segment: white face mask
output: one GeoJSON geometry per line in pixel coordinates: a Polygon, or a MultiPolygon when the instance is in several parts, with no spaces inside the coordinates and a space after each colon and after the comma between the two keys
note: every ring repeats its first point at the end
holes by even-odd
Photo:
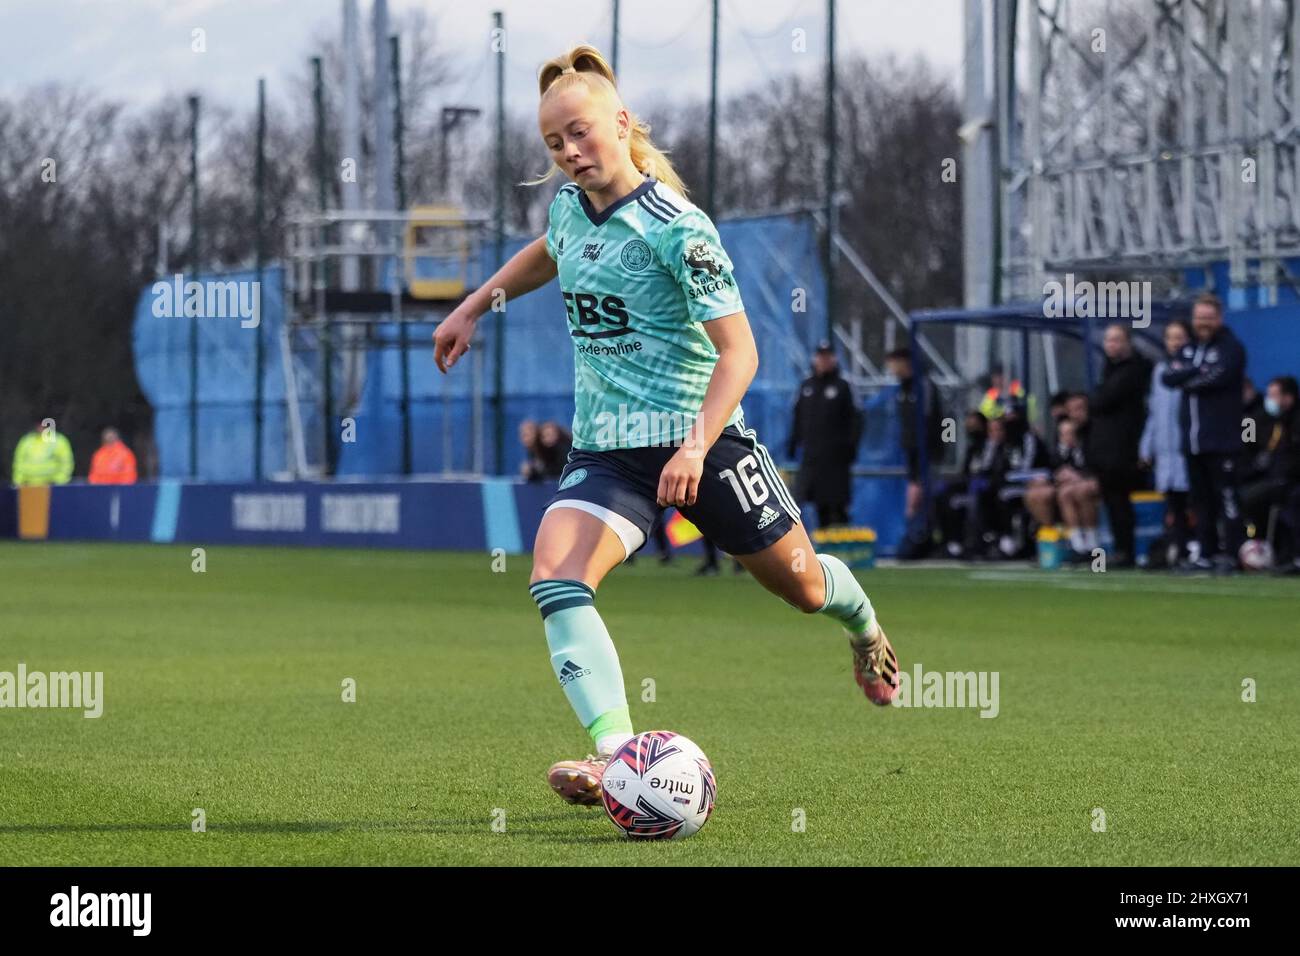
{"type": "Polygon", "coordinates": [[[1266,397],[1264,403],[1265,410],[1269,416],[1276,418],[1280,417],[1281,411],[1280,405],[1277,401],[1270,397],[1266,397]]]}

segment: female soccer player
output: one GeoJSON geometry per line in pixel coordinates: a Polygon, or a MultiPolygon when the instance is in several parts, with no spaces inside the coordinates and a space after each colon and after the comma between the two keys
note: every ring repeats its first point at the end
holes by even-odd
{"type": "Polygon", "coordinates": [[[599,803],[601,776],[610,755],[633,735],[618,655],[593,600],[603,577],[642,546],[660,510],[673,505],[721,548],[735,556],[762,585],[802,612],[828,614],[848,632],[856,681],[873,704],[887,705],[898,691],[897,660],[864,591],[845,564],[833,556],[816,554],[769,453],[745,425],[740,402],[758,367],[756,348],[729,260],[711,220],[685,198],[685,189],[667,158],[649,139],[649,129],[622,104],[612,71],[597,50],[584,44],[545,64],[540,73],[539,128],[554,166],[539,183],[558,172],[568,177],[550,205],[548,232],[525,247],[449,315],[434,332],[436,365],[444,374],[468,348],[476,324],[499,290],[508,300],[538,288],[558,275],[575,352],[575,409],[572,452],[535,537],[530,591],[539,608],[556,677],[594,744],[595,755],[553,765],[548,783],[570,804],[599,803]]]}

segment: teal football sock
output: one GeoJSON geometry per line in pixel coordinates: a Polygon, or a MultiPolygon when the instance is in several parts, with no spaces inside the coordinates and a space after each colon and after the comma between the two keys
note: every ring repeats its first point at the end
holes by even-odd
{"type": "Polygon", "coordinates": [[[874,610],[865,592],[848,567],[837,557],[825,554],[816,554],[824,573],[826,597],[820,612],[840,621],[847,630],[854,634],[868,634],[873,630],[875,621],[874,610]]]}
{"type": "Polygon", "coordinates": [[[555,579],[540,581],[530,586],[530,591],[541,612],[554,671],[579,720],[597,744],[626,739],[632,732],[620,663],[615,647],[599,614],[594,607],[594,591],[584,583],[574,580],[555,579]]]}

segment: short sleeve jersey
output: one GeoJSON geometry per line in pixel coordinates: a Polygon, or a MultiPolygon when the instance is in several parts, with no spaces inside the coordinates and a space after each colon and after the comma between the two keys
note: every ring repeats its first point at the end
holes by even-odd
{"type": "MultiPolygon", "coordinates": [[[[701,323],[744,311],[731,263],[709,218],[677,192],[650,178],[632,192],[597,214],[579,186],[569,183],[560,189],[550,206],[546,245],[556,264],[575,354],[575,413],[572,430],[575,448],[593,450],[678,445],[686,438],[697,416],[718,356],[701,323]]],[[[725,424],[742,420],[739,404],[725,424]]]]}

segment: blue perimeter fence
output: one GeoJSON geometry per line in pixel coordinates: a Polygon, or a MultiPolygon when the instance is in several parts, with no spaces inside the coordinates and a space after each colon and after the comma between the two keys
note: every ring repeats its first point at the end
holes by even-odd
{"type": "MultiPolygon", "coordinates": [[[[289,471],[284,338],[287,316],[284,267],[263,270],[259,322],[255,329],[239,317],[191,319],[175,316],[174,276],[141,292],[133,331],[137,376],[153,408],[160,479],[236,483],[255,482],[253,445],[257,335],[262,335],[263,477],[289,471]],[[191,334],[197,335],[197,474],[190,476],[191,334]]],[[[812,349],[826,330],[826,286],[815,225],[806,213],[737,219],[718,224],[722,240],[732,258],[760,354],[760,370],[744,401],[745,418],[779,463],[784,461],[794,399],[812,349]]],[[[494,425],[492,406],[496,324],[490,315],[480,324],[477,379],[465,359],[450,376],[440,376],[433,365],[431,339],[436,320],[407,322],[413,474],[473,472],[475,443],[485,450],[486,470],[493,471],[494,425]],[[479,385],[483,415],[474,422],[474,385],[479,385]],[[455,435],[447,454],[444,428],[455,435]]],[[[567,427],[573,414],[573,356],[565,311],[556,282],[510,304],[504,319],[504,477],[517,474],[524,454],[515,437],[522,419],[555,420],[567,427]]],[[[335,475],[352,480],[381,479],[401,473],[401,357],[398,324],[380,321],[369,326],[360,396],[353,409],[342,409],[343,357],[334,354],[333,434],[339,436],[344,413],[355,419],[354,442],[339,442],[335,475]]],[[[878,530],[880,554],[891,554],[902,534],[903,464],[891,387],[858,397],[866,416],[856,466],[878,474],[855,476],[852,521],[878,530]]],[[[1299,304],[1289,288],[1278,306],[1269,307],[1246,294],[1229,295],[1229,323],[1247,345],[1250,373],[1261,386],[1273,375],[1300,372],[1299,304]]],[[[297,343],[289,349],[310,462],[324,460],[320,351],[297,343]]],[[[245,270],[201,278],[205,291],[215,283],[252,283],[257,274],[245,270]]],[[[480,277],[492,272],[489,249],[483,248],[473,268],[480,277]]],[[[508,242],[505,256],[513,255],[527,240],[508,242]]],[[[1209,276],[1188,274],[1189,283],[1209,276]]],[[[962,408],[946,410],[959,419],[962,408]]]]}
{"type": "MultiPolygon", "coordinates": [[[[263,478],[288,470],[286,392],[281,333],[287,319],[284,268],[275,265],[262,273],[260,322],[256,329],[236,317],[191,319],[157,314],[159,298],[171,299],[172,277],[142,291],[137,307],[133,342],[139,381],[154,410],[160,477],[228,481],[255,481],[253,446],[257,334],[263,335],[263,478]],[[197,474],[190,475],[191,334],[197,334],[197,474]]],[[[413,474],[473,471],[475,442],[485,449],[486,471],[516,475],[523,457],[515,436],[522,419],[555,420],[568,428],[573,414],[573,353],[558,282],[509,304],[503,320],[505,459],[499,469],[492,460],[495,424],[492,414],[496,322],[490,312],[480,324],[482,373],[478,380],[484,412],[473,435],[474,378],[469,355],[444,381],[433,366],[431,339],[437,321],[407,321],[413,474]],[[448,457],[442,438],[446,424],[456,437],[448,457]]],[[[744,402],[746,421],[779,458],[786,439],[793,399],[815,342],[825,334],[825,279],[811,216],[797,214],[743,219],[719,224],[722,240],[732,258],[760,353],[760,370],[744,402]]],[[[355,421],[355,440],[339,444],[335,475],[384,476],[401,474],[401,355],[397,323],[380,321],[369,328],[360,401],[353,409],[342,409],[343,355],[333,355],[334,411],[338,419],[348,410],[355,421]]],[[[291,349],[310,458],[318,464],[323,427],[318,400],[323,360],[315,348],[291,349]]],[[[257,274],[246,270],[201,278],[204,288],[218,282],[252,283],[257,274]]],[[[492,271],[486,248],[476,268],[481,276],[492,271]]],[[[524,246],[525,239],[507,243],[506,258],[524,246]]],[[[880,457],[867,447],[864,461],[880,457]]]]}
{"type": "MultiPolygon", "coordinates": [[[[284,329],[290,318],[283,266],[263,270],[258,325],[234,315],[193,320],[176,313],[174,276],[143,290],[135,310],[134,345],[138,379],[154,410],[154,433],[161,479],[218,482],[254,482],[256,336],[262,335],[262,446],[263,478],[290,471],[284,329]],[[190,474],[191,398],[190,335],[197,335],[197,474],[190,474]]],[[[760,355],[760,370],[743,403],[746,420],[778,461],[783,461],[797,387],[807,373],[809,355],[826,330],[826,285],[815,223],[803,213],[738,219],[719,223],[720,236],[732,260],[760,355]]],[[[481,341],[447,378],[439,375],[432,362],[431,335],[438,321],[426,318],[407,322],[412,473],[430,476],[474,471],[474,444],[479,442],[487,470],[492,472],[495,429],[492,400],[496,323],[490,313],[480,324],[481,341]],[[474,413],[476,383],[483,412],[476,423],[474,413]],[[477,377],[470,372],[474,360],[482,363],[477,377]],[[448,427],[455,441],[442,439],[448,427]]],[[[505,441],[501,475],[516,475],[524,457],[515,435],[522,419],[555,420],[568,428],[573,414],[573,352],[558,282],[510,303],[504,317],[503,409],[505,441]]],[[[402,470],[402,359],[397,322],[381,321],[370,325],[363,346],[364,382],[354,409],[343,409],[343,356],[336,349],[332,363],[334,435],[341,435],[344,413],[355,419],[352,440],[338,443],[335,476],[356,479],[398,475],[402,470]]],[[[309,462],[323,461],[322,355],[295,336],[289,348],[309,462]]],[[[888,390],[862,398],[868,415],[858,461],[860,468],[902,468],[888,390]]],[[[896,507],[902,496],[901,479],[857,479],[854,519],[877,528],[884,551],[902,530],[896,507]]],[[[216,283],[247,285],[258,278],[251,270],[200,277],[205,294],[216,283]]],[[[484,247],[474,268],[479,277],[491,273],[490,249],[484,247]]],[[[507,242],[507,259],[528,240],[507,242]]]]}

